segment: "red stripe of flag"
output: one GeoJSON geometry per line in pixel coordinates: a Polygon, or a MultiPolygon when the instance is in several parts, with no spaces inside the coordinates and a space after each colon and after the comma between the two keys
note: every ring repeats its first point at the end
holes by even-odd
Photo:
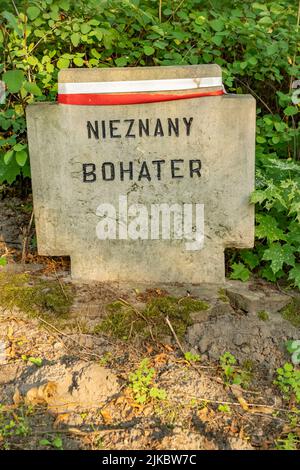
{"type": "Polygon", "coordinates": [[[91,94],[87,93],[71,94],[58,94],[58,103],[62,104],[77,105],[124,105],[137,104],[161,102],[195,98],[211,96],[217,96],[225,94],[223,90],[216,90],[216,91],[192,93],[186,94],[161,94],[137,93],[115,94],[91,94]]]}

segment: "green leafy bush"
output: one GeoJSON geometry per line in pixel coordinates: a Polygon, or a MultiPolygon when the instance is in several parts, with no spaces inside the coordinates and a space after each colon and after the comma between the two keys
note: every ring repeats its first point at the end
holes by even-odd
{"type": "Polygon", "coordinates": [[[136,402],[140,404],[144,404],[152,399],[162,400],[166,400],[167,394],[165,390],[157,387],[153,386],[153,382],[155,377],[155,369],[152,367],[150,367],[150,362],[148,358],[144,358],[141,362],[138,368],[135,372],[130,373],[129,378],[130,386],[132,389],[136,402]]]}
{"type": "Polygon", "coordinates": [[[293,365],[289,363],[285,363],[282,368],[277,369],[277,377],[274,382],[279,388],[282,392],[285,399],[289,400],[294,396],[296,403],[300,403],[300,370],[296,369],[293,365]]]}
{"type": "Polygon", "coordinates": [[[57,0],[13,1],[1,0],[2,9],[0,21],[0,53],[3,60],[0,66],[0,73],[7,86],[6,102],[0,106],[0,184],[4,182],[13,183],[17,178],[30,176],[26,133],[25,110],[27,104],[36,101],[55,101],[57,91],[57,74],[60,69],[71,67],[93,67],[173,65],[216,63],[222,67],[225,86],[230,93],[251,93],[257,100],[257,190],[251,199],[257,206],[257,244],[254,251],[243,251],[240,256],[234,253],[232,277],[247,280],[253,270],[267,279],[274,281],[287,276],[295,285],[300,286],[299,242],[299,153],[298,106],[292,102],[292,82],[299,77],[299,52],[300,36],[297,3],[284,0],[257,2],[237,0],[167,0],[163,2],[156,0],[94,0],[85,1],[57,0]]]}

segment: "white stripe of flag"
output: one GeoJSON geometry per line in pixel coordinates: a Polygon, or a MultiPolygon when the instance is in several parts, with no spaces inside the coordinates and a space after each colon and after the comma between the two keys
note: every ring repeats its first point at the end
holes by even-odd
{"type": "Polygon", "coordinates": [[[150,80],[128,81],[98,82],[58,83],[58,94],[88,94],[97,93],[101,94],[116,93],[141,92],[169,91],[184,90],[188,90],[213,87],[221,87],[223,86],[221,77],[204,77],[200,78],[176,79],[150,80]]]}

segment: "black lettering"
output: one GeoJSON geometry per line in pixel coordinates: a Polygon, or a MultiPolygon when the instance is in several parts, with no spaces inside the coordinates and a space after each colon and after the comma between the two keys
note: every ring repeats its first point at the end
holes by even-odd
{"type": "Polygon", "coordinates": [[[173,131],[178,138],[179,135],[179,119],[177,118],[175,118],[175,124],[171,118],[168,118],[168,135],[171,136],[173,131]]]}
{"type": "Polygon", "coordinates": [[[128,122],[129,124],[127,132],[125,136],[126,137],[135,138],[136,136],[135,134],[131,134],[131,131],[135,120],[133,119],[125,119],[124,122],[128,122]]]}
{"type": "Polygon", "coordinates": [[[154,136],[162,136],[160,137],[164,136],[163,128],[162,127],[161,120],[159,119],[157,119],[155,128],[154,132],[154,136]]]}
{"type": "Polygon", "coordinates": [[[95,123],[95,127],[93,127],[91,122],[89,121],[87,121],[88,138],[91,139],[92,135],[93,134],[96,139],[99,139],[99,134],[98,121],[94,121],[95,123]]]}
{"type": "Polygon", "coordinates": [[[102,136],[104,140],[106,137],[106,125],[104,120],[101,121],[102,129],[102,136]]]}
{"type": "Polygon", "coordinates": [[[83,182],[86,183],[95,182],[96,180],[96,175],[95,171],[96,169],[96,165],[93,163],[85,163],[82,165],[83,175],[83,182]]]}
{"type": "Polygon", "coordinates": [[[125,173],[129,173],[129,180],[133,180],[133,162],[129,162],[129,167],[128,169],[124,169],[124,165],[123,162],[120,162],[120,177],[121,181],[124,181],[124,175],[125,173]]]}
{"type": "Polygon", "coordinates": [[[193,121],[193,117],[189,118],[189,120],[187,120],[184,116],[183,121],[186,127],[186,135],[188,136],[190,135],[191,125],[193,121]]]}
{"type": "Polygon", "coordinates": [[[176,175],[175,172],[180,170],[180,167],[176,166],[176,163],[183,162],[185,161],[182,159],[174,159],[176,160],[171,160],[171,172],[172,178],[183,178],[183,175],[176,175]]]}
{"type": "Polygon", "coordinates": [[[191,160],[189,161],[190,173],[190,177],[193,177],[193,174],[196,173],[198,177],[201,177],[201,171],[200,173],[201,167],[201,160],[191,160]],[[195,164],[195,168],[194,166],[195,164]]]}
{"type": "Polygon", "coordinates": [[[104,181],[113,181],[115,178],[115,171],[114,164],[110,162],[104,162],[102,165],[102,177],[104,181]],[[109,167],[110,169],[110,175],[107,175],[106,171],[106,167],[109,167]]]}
{"type": "Polygon", "coordinates": [[[109,123],[110,133],[110,137],[113,138],[121,138],[121,135],[119,134],[115,134],[115,130],[116,132],[118,129],[118,127],[114,126],[114,123],[120,123],[120,120],[110,120],[109,123]]]}
{"type": "Polygon", "coordinates": [[[152,161],[152,164],[156,165],[157,173],[157,179],[160,180],[161,180],[161,166],[164,162],[165,164],[165,160],[154,160],[156,161],[152,161]]]}
{"type": "Polygon", "coordinates": [[[141,168],[138,179],[139,181],[143,178],[147,178],[149,182],[150,180],[151,182],[151,178],[149,170],[146,162],[143,162],[141,166],[141,168]]]}
{"type": "Polygon", "coordinates": [[[139,136],[142,137],[143,133],[147,136],[149,136],[149,119],[146,119],[144,124],[143,120],[139,119],[139,136]]]}

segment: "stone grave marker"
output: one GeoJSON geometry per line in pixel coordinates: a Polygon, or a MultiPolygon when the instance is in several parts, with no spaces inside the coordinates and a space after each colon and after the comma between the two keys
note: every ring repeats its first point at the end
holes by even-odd
{"type": "Polygon", "coordinates": [[[101,69],[71,69],[60,71],[58,103],[37,103],[27,107],[27,119],[38,251],[40,255],[70,255],[72,278],[86,280],[156,283],[217,283],[224,281],[224,248],[229,247],[245,248],[254,246],[254,209],[249,203],[249,197],[254,188],[255,102],[250,95],[223,94],[221,70],[216,64],[199,66],[101,69]]]}

